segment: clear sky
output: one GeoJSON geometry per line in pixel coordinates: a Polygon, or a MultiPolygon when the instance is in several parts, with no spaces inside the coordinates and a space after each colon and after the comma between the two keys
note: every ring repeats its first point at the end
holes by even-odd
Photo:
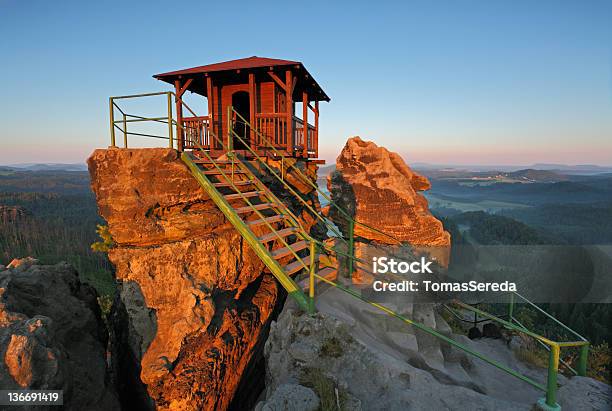
{"type": "Polygon", "coordinates": [[[88,1],[0,0],[0,164],[31,162],[83,162],[94,148],[108,146],[108,96],[162,90],[165,85],[150,77],[156,73],[254,55],[302,61],[333,100],[321,106],[320,149],[327,160],[335,158],[348,136],[358,135],[401,153],[410,162],[518,165],[540,162],[612,165],[612,2],[608,1],[369,1],[204,2],[200,1],[88,1]]]}

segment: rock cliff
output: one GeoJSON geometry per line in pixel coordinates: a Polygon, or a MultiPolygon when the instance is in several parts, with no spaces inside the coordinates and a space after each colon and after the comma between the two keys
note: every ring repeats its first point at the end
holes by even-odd
{"type": "MultiPolygon", "coordinates": [[[[319,312],[313,316],[306,315],[288,301],[277,322],[273,323],[265,349],[266,361],[266,396],[256,407],[255,411],[314,411],[319,409],[364,410],[448,410],[457,411],[480,410],[514,410],[531,411],[543,393],[526,383],[447,345],[433,344],[431,338],[394,319],[369,309],[354,299],[345,299],[337,289],[332,288],[325,292],[318,304],[319,312]]],[[[560,387],[558,400],[564,410],[608,410],[612,402],[612,389],[608,385],[590,378],[580,377],[567,378],[559,376],[560,387]]],[[[444,320],[436,314],[428,323],[436,330],[501,363],[511,365],[513,369],[537,381],[546,381],[546,369],[534,367],[520,361],[501,339],[470,340],[462,335],[454,335],[444,320]]],[[[414,318],[422,320],[419,308],[415,307],[414,318]]]]}
{"type": "MultiPolygon", "coordinates": [[[[356,221],[375,228],[402,242],[416,246],[443,247],[450,246],[450,234],[444,230],[442,223],[429,213],[427,199],[418,192],[430,189],[430,183],[426,178],[415,173],[408,167],[399,155],[379,146],[372,142],[363,141],[358,136],[349,139],[336,161],[336,170],[328,178],[328,187],[334,201],[351,214],[356,221]]],[[[355,235],[382,244],[395,244],[394,239],[360,225],[355,225],[355,235]]],[[[331,207],[331,217],[346,231],[346,221],[331,207]]]]}
{"type": "Polygon", "coordinates": [[[107,222],[115,245],[108,254],[116,268],[119,290],[112,316],[114,356],[120,377],[120,391],[124,404],[160,409],[227,409],[241,384],[252,393],[263,387],[263,378],[257,376],[246,381],[242,378],[260,358],[271,317],[285,296],[273,277],[264,273],[264,265],[200,187],[173,149],[110,149],[94,151],[88,162],[100,214],[107,222]]]}
{"type": "MultiPolygon", "coordinates": [[[[107,336],[96,299],[97,295],[93,287],[80,283],[77,272],[68,264],[59,264],[52,266],[38,265],[35,259],[14,259],[8,268],[0,271],[0,386],[4,389],[44,389],[63,390],[64,410],[110,410],[119,408],[118,399],[111,380],[106,361],[107,336]]],[[[10,409],[21,409],[15,406],[10,409]]]]}

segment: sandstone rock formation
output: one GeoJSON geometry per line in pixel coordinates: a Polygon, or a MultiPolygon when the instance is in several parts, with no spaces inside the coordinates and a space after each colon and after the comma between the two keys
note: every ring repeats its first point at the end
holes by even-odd
{"type": "Polygon", "coordinates": [[[106,358],[107,336],[93,288],[80,282],[76,271],[66,263],[52,266],[37,265],[33,259],[23,259],[21,264],[12,264],[13,268],[0,271],[0,386],[4,389],[52,389],[64,391],[64,410],[104,410],[119,409],[119,403],[107,369],[106,358]]]}
{"type": "MultiPolygon", "coordinates": [[[[121,377],[120,388],[124,404],[160,409],[226,409],[235,395],[242,377],[261,356],[271,317],[284,296],[274,278],[264,272],[264,265],[198,184],[174,151],[169,149],[109,149],[95,151],[88,161],[92,182],[101,216],[107,221],[115,246],[108,254],[116,269],[116,276],[120,284],[112,320],[114,327],[115,362],[121,377]]],[[[263,388],[263,378],[250,378],[245,384],[253,384],[249,391],[257,393],[257,388],[263,388]]]]}
{"type": "Polygon", "coordinates": [[[38,260],[32,257],[25,257],[23,258],[15,258],[10,261],[6,268],[19,268],[24,269],[28,268],[33,265],[38,263],[38,260]]]}
{"type": "Polygon", "coordinates": [[[28,211],[24,208],[19,206],[14,206],[0,205],[0,222],[5,224],[12,223],[25,219],[29,215],[28,211]]]}
{"type": "MultiPolygon", "coordinates": [[[[408,167],[399,155],[371,142],[363,141],[358,136],[349,139],[336,161],[336,170],[328,178],[328,187],[332,195],[332,200],[350,213],[356,221],[375,228],[402,242],[416,246],[439,247],[450,247],[450,234],[443,229],[442,223],[429,213],[427,200],[419,192],[430,188],[430,183],[426,178],[415,173],[408,167]]],[[[390,237],[360,225],[355,225],[355,235],[382,244],[397,244],[390,237]]],[[[332,219],[346,231],[346,220],[332,207],[330,210],[332,219]]]]}

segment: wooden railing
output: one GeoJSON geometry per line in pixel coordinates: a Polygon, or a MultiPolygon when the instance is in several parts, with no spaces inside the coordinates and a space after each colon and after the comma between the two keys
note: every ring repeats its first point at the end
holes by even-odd
{"type": "MultiPolygon", "coordinates": [[[[257,113],[255,116],[255,126],[257,131],[264,135],[275,148],[282,148],[287,147],[287,115],[284,113],[257,113]]],[[[255,136],[255,147],[265,146],[270,143],[264,141],[260,136],[255,136]]]]}
{"type": "MultiPolygon", "coordinates": [[[[287,117],[285,113],[256,113],[255,124],[256,130],[265,136],[268,141],[264,143],[263,139],[259,136],[255,135],[255,147],[263,147],[271,142],[274,147],[284,149],[288,146],[292,147],[296,150],[302,152],[304,145],[304,121],[294,115],[292,119],[293,123],[293,137],[290,145],[287,141],[287,117]]],[[[313,125],[308,124],[306,136],[306,141],[309,153],[316,151],[316,129],[313,125]]]]}
{"type": "Polygon", "coordinates": [[[186,149],[194,149],[200,146],[209,149],[211,148],[210,144],[209,125],[209,116],[199,116],[197,117],[184,117],[182,120],[183,134],[182,132],[183,142],[183,147],[186,149]]]}
{"type": "MultiPolygon", "coordinates": [[[[180,99],[171,92],[159,92],[134,95],[111,97],[109,101],[110,116],[111,146],[116,146],[116,130],[123,134],[123,147],[128,148],[128,135],[168,140],[168,146],[174,148],[176,142],[177,150],[214,150],[219,155],[218,151],[224,150],[219,141],[210,137],[215,130],[223,130],[224,138],[227,138],[227,124],[222,124],[222,120],[217,119],[214,123],[214,129],[210,116],[198,116],[180,99]],[[166,98],[167,114],[163,116],[153,117],[145,117],[125,112],[118,104],[122,99],[162,96],[166,98]],[[167,128],[167,135],[140,130],[136,132],[132,127],[128,128],[132,124],[164,124],[167,128]],[[173,116],[173,101],[177,102],[192,115],[188,117],[173,116]],[[119,120],[115,118],[116,111],[120,116],[119,120]]],[[[233,119],[233,132],[239,134],[246,144],[253,149],[266,151],[272,148],[283,151],[285,156],[317,158],[318,132],[316,125],[307,124],[307,133],[304,133],[304,121],[296,116],[292,117],[291,124],[287,120],[287,113],[256,113],[254,122],[233,119]],[[288,132],[289,128],[293,130],[290,137],[288,132]],[[304,147],[306,135],[306,151],[304,147]]]]}
{"type": "Polygon", "coordinates": [[[307,124],[307,132],[308,133],[304,133],[304,123],[303,119],[293,116],[293,128],[295,137],[294,141],[294,145],[295,149],[302,151],[305,146],[307,147],[308,152],[313,152],[316,150],[315,143],[315,136],[316,130],[314,126],[310,124],[307,124]],[[306,145],[304,140],[305,135],[306,134],[306,145]]]}

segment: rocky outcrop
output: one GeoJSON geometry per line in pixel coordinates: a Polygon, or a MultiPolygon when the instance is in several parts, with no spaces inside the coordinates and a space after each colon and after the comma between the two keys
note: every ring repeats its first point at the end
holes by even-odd
{"type": "Polygon", "coordinates": [[[119,403],[107,369],[106,358],[107,336],[98,305],[96,291],[91,287],[81,283],[75,270],[67,264],[59,264],[52,266],[38,265],[34,259],[15,259],[10,268],[0,271],[0,386],[4,389],[45,389],[62,390],[66,410],[103,410],[119,409],[119,403]]]}
{"type": "Polygon", "coordinates": [[[28,211],[24,208],[19,206],[14,206],[0,205],[0,222],[5,224],[12,223],[25,219],[29,215],[28,211]]]}
{"type": "MultiPolygon", "coordinates": [[[[273,406],[277,391],[289,384],[298,384],[314,390],[320,401],[340,405],[339,409],[363,410],[480,409],[529,410],[527,406],[514,405],[508,402],[492,399],[483,394],[481,387],[472,386],[467,382],[451,378],[452,372],[446,372],[439,366],[434,369],[423,360],[423,355],[405,349],[403,361],[397,355],[392,344],[388,345],[375,340],[362,340],[355,331],[363,326],[356,326],[320,312],[312,317],[291,309],[285,309],[273,327],[266,347],[267,369],[267,398],[257,409],[289,410],[291,407],[273,406]],[[412,356],[412,365],[408,362],[412,356]]],[[[454,367],[468,369],[474,365],[464,356],[455,354],[454,367]]],[[[378,338],[389,338],[383,334],[378,338]]]]}
{"type": "Polygon", "coordinates": [[[25,257],[23,258],[15,258],[10,261],[6,268],[18,268],[25,269],[39,262],[38,260],[32,257],[25,257]]]}
{"type": "MultiPolygon", "coordinates": [[[[115,245],[108,254],[116,269],[119,291],[112,317],[115,355],[124,403],[158,409],[226,409],[235,395],[242,377],[261,354],[272,314],[285,297],[273,277],[264,273],[264,265],[198,184],[173,149],[109,149],[94,151],[88,162],[100,214],[107,222],[115,245]]],[[[251,392],[263,388],[263,378],[250,378],[251,392]]]]}
{"type": "Polygon", "coordinates": [[[612,386],[591,378],[583,377],[573,377],[564,385],[558,390],[558,402],[563,410],[582,410],[605,411],[612,409],[612,386]]]}
{"type": "MultiPolygon", "coordinates": [[[[318,303],[319,312],[313,316],[306,315],[288,301],[277,322],[273,323],[265,351],[266,359],[266,396],[256,407],[256,411],[293,410],[296,404],[303,410],[328,409],[369,410],[517,410],[530,411],[543,393],[526,383],[445,344],[379,312],[376,313],[354,299],[343,301],[339,291],[331,289],[322,296],[326,303],[318,303]],[[327,304],[335,304],[338,309],[333,312],[327,304]]],[[[415,306],[413,316],[419,321],[426,322],[437,331],[454,339],[468,347],[537,381],[546,381],[546,369],[533,367],[518,360],[504,342],[498,339],[484,339],[473,341],[462,335],[454,335],[444,321],[437,314],[428,320],[422,318],[421,312],[428,312],[415,306]]],[[[609,386],[589,378],[575,377],[570,379],[559,375],[559,402],[564,409],[607,410],[611,402],[609,386]]]]}
{"type": "MultiPolygon", "coordinates": [[[[336,161],[336,170],[328,178],[328,187],[332,195],[332,200],[350,213],[356,221],[364,225],[356,224],[354,231],[356,236],[383,244],[397,244],[396,240],[415,246],[446,249],[450,246],[450,234],[444,230],[442,223],[429,213],[427,199],[418,192],[430,189],[430,183],[426,178],[415,173],[408,167],[399,155],[371,142],[363,141],[358,136],[349,139],[336,161]],[[363,225],[375,227],[378,231],[369,229],[363,225]]],[[[332,206],[330,213],[335,222],[347,233],[346,220],[332,206]]]]}

